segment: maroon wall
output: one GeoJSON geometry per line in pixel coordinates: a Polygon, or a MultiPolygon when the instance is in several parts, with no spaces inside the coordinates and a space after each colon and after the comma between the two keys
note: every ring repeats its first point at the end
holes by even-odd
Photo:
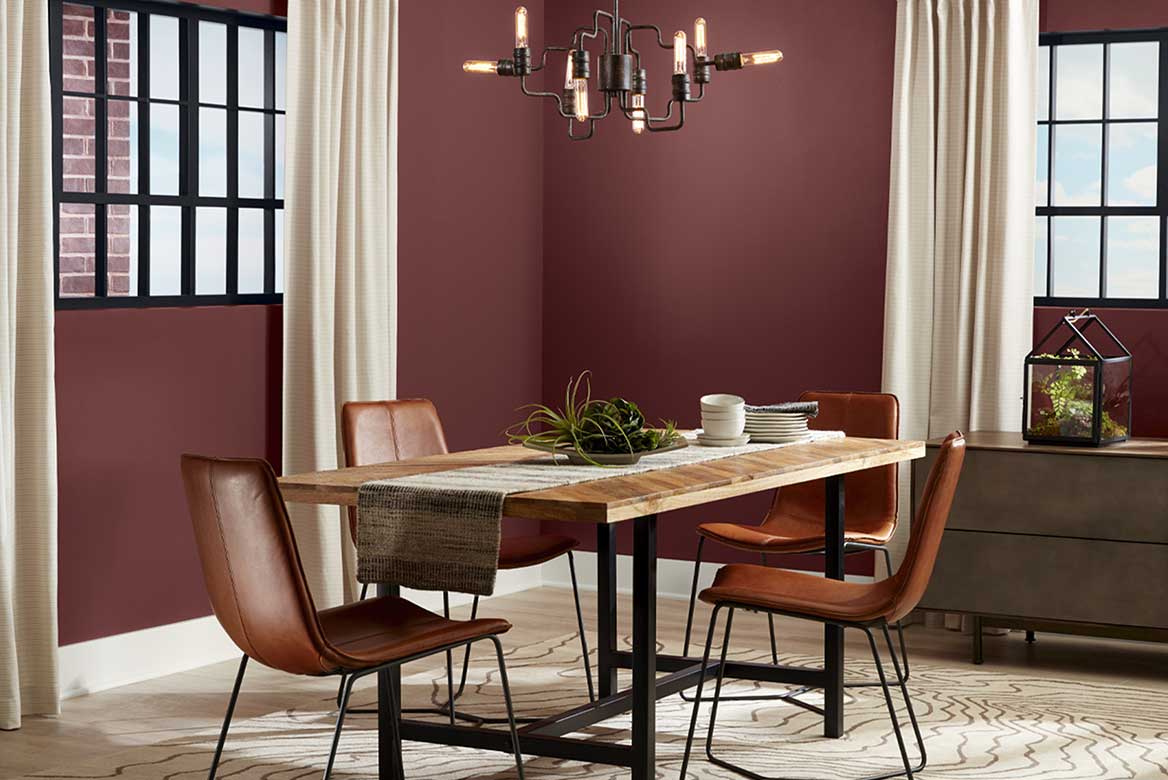
{"type": "MultiPolygon", "coordinates": [[[[57,367],[60,504],[60,642],[66,644],[209,614],[177,470],[178,454],[188,451],[279,459],[282,328],[279,305],[177,309],[70,311],[57,314],[57,367]]],[[[468,56],[510,51],[512,1],[406,0],[402,7],[399,178],[399,393],[430,396],[439,404],[453,448],[496,444],[515,407],[540,396],[542,132],[538,107],[500,84],[466,78],[458,65],[468,56]]],[[[216,0],[215,5],[259,12],[283,11],[284,0],[216,0]]],[[[541,5],[528,1],[537,19],[541,5]]]]}
{"type": "MultiPolygon", "coordinates": [[[[1133,309],[1129,310],[1099,310],[1111,328],[1133,354],[1133,435],[1144,437],[1168,437],[1168,310],[1133,309]]],[[[1162,0],[1043,0],[1041,28],[1044,32],[1084,31],[1107,29],[1131,29],[1168,27],[1168,2],[1162,0]]],[[[1039,338],[1066,312],[1060,309],[1038,308],[1035,317],[1035,337],[1039,338]]]]}
{"type": "MultiPolygon", "coordinates": [[[[707,392],[736,392],[757,403],[795,398],[804,388],[879,390],[890,153],[890,127],[896,8],[893,0],[860,3],[841,0],[750,1],[641,0],[622,9],[635,18],[691,33],[694,17],[708,19],[711,52],[781,48],[786,58],[780,65],[716,74],[703,102],[690,108],[684,130],[674,134],[634,137],[627,121],[611,118],[597,124],[597,138],[585,143],[568,142],[562,120],[549,116],[545,130],[544,395],[562,398],[564,382],[583,369],[593,369],[600,394],[623,393],[640,402],[650,416],[670,417],[689,427],[698,424],[698,397],[707,392]]],[[[662,517],[660,552],[668,558],[690,558],[697,540],[692,529],[698,520],[760,521],[770,496],[759,496],[662,517]]],[[[580,0],[549,5],[546,35],[565,39],[595,3],[580,0]]],[[[648,59],[650,106],[660,114],[669,93],[669,54],[648,59]]],[[[736,555],[718,548],[715,559],[732,560],[736,555]]]]}

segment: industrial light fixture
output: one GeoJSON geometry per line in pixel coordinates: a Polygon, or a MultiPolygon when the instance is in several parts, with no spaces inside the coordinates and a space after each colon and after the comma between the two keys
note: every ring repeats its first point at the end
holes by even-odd
{"type": "Polygon", "coordinates": [[[684,31],[676,31],[670,44],[665,43],[659,26],[632,23],[620,15],[620,0],[614,0],[612,13],[599,10],[594,11],[592,28],[578,27],[569,46],[545,46],[536,65],[531,58],[528,10],[520,5],[515,11],[515,45],[512,59],[468,60],[462,65],[465,72],[518,78],[524,95],[554,100],[559,114],[568,120],[568,135],[573,140],[587,140],[593,136],[596,122],[608,116],[614,107],[630,121],[634,133],[675,131],[684,127],[686,104],[701,101],[713,70],[726,71],[781,62],[784,54],[778,50],[721,53],[710,57],[708,53],[708,25],[704,18],[695,19],[692,46],[684,31]],[[646,71],[641,65],[641,53],[632,43],[635,31],[654,31],[658,47],[673,51],[672,95],[664,116],[650,116],[645,101],[648,83],[646,71]],[[531,90],[527,83],[528,76],[546,68],[550,52],[565,52],[565,80],[562,92],[531,90]],[[600,55],[597,85],[604,97],[602,110],[593,114],[589,109],[590,54],[585,47],[586,42],[604,35],[604,52],[600,55]],[[693,54],[693,82],[697,84],[696,95],[692,93],[688,59],[693,54]],[[576,134],[577,124],[587,124],[587,133],[576,134]],[[675,105],[679,116],[673,120],[675,105]]]}

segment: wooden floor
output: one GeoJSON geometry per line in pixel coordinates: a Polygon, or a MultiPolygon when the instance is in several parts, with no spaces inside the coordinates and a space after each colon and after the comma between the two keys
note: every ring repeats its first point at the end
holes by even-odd
{"type": "MultiPolygon", "coordinates": [[[[70,762],[166,739],[168,728],[199,726],[218,727],[238,662],[232,661],[66,701],[61,715],[54,718],[28,718],[20,731],[0,733],[0,777],[11,777],[49,768],[69,766],[70,762]]],[[[985,655],[988,667],[1085,681],[1127,683],[1168,692],[1168,646],[1152,644],[1040,634],[1036,643],[1028,646],[1020,633],[985,637],[985,655]]],[[[575,618],[568,590],[542,588],[490,600],[484,614],[505,616],[516,626],[504,639],[506,644],[519,645],[575,631],[575,618]]],[[[235,717],[251,717],[295,706],[309,693],[313,695],[336,688],[336,679],[298,678],[251,665],[235,717]]],[[[969,664],[970,638],[957,632],[913,626],[907,630],[908,651],[913,661],[959,665],[969,664]]],[[[816,625],[779,618],[780,652],[815,653],[821,636],[816,625]]],[[[679,651],[685,618],[685,602],[663,598],[658,607],[659,638],[671,652],[679,651]]],[[[745,616],[735,621],[735,641],[767,647],[766,620],[759,616],[745,616]]],[[[848,637],[848,657],[867,657],[861,636],[848,637]]],[[[628,627],[631,603],[628,597],[620,597],[621,626],[628,627]]],[[[703,611],[696,624],[704,626],[707,613],[703,611]]]]}

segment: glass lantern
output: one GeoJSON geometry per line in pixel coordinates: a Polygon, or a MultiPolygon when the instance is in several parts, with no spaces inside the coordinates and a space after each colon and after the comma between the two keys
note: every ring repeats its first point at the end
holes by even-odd
{"type": "Polygon", "coordinates": [[[1067,315],[1040,341],[1025,360],[1025,380],[1023,436],[1027,442],[1098,446],[1128,440],[1131,417],[1131,383],[1132,355],[1096,315],[1085,311],[1067,315]]]}

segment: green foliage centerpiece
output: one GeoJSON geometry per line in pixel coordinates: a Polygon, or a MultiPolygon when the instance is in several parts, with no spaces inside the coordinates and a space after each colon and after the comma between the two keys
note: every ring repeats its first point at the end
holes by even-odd
{"type": "Polygon", "coordinates": [[[600,466],[635,463],[641,456],[685,447],[685,441],[672,421],[662,421],[661,428],[645,427],[646,419],[638,405],[624,398],[592,399],[589,370],[568,382],[563,409],[558,410],[542,404],[531,404],[521,408],[530,411],[527,417],[507,430],[509,441],[533,448],[567,455],[570,461],[600,466]]]}

